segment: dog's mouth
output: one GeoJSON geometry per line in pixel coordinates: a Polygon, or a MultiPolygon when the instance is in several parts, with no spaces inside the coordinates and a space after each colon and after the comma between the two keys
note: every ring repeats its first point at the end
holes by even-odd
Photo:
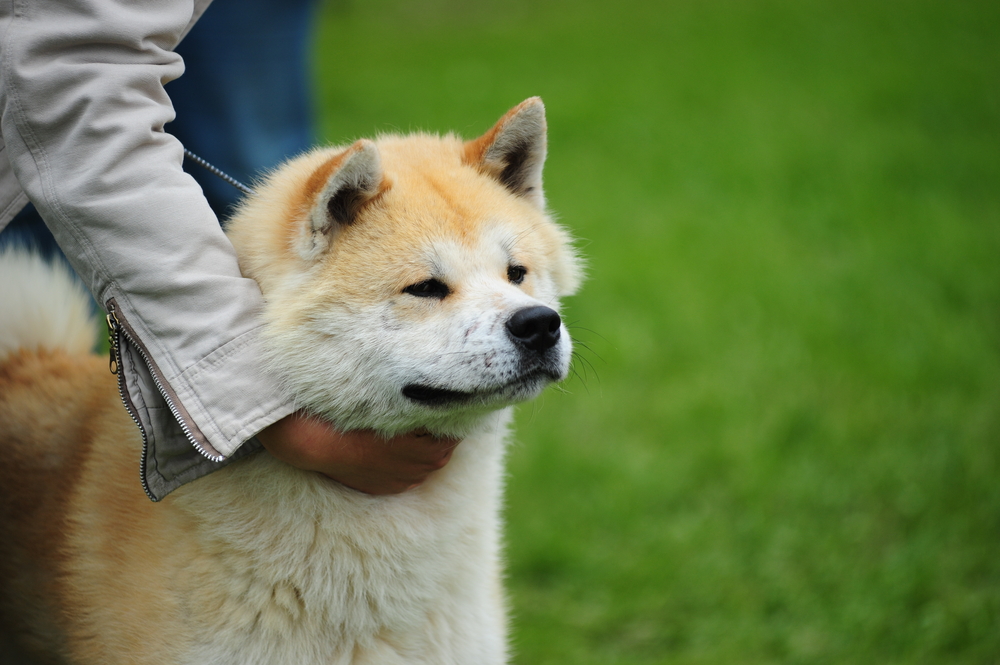
{"type": "Polygon", "coordinates": [[[458,391],[418,384],[407,384],[402,390],[403,395],[413,401],[429,406],[436,406],[459,402],[469,401],[476,393],[458,391]]]}
{"type": "Polygon", "coordinates": [[[534,396],[527,394],[539,389],[541,385],[560,380],[562,377],[551,371],[539,369],[524,375],[510,383],[475,391],[460,391],[426,384],[412,383],[403,387],[402,394],[412,401],[424,406],[433,407],[453,406],[469,402],[518,401],[534,396]]]}

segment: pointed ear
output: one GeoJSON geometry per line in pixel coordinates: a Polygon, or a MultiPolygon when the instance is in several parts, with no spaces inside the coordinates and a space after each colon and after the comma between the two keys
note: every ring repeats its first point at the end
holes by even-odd
{"type": "Polygon", "coordinates": [[[306,196],[309,203],[309,216],[300,247],[303,258],[316,259],[327,250],[340,229],[355,222],[361,209],[381,192],[384,179],[378,150],[371,140],[359,140],[344,151],[332,157],[312,174],[306,184],[306,196]]]}
{"type": "Polygon", "coordinates": [[[546,123],[544,106],[540,98],[533,96],[512,109],[499,120],[493,128],[477,139],[467,142],[464,147],[463,162],[493,177],[515,194],[529,200],[542,209],[545,204],[542,188],[542,171],[546,154],[546,123]]]}

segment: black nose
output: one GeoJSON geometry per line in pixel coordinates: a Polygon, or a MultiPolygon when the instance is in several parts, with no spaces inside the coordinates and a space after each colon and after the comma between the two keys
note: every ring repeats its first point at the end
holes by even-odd
{"type": "Polygon", "coordinates": [[[535,306],[522,309],[514,313],[506,323],[506,328],[514,341],[527,348],[534,351],[543,351],[552,347],[558,342],[560,335],[561,320],[557,312],[545,306],[535,306]]]}

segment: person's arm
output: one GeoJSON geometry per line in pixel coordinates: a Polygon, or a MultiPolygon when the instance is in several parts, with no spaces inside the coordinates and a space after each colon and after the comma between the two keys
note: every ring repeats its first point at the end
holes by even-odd
{"type": "MultiPolygon", "coordinates": [[[[258,365],[261,295],[256,283],[241,276],[233,250],[195,181],[181,170],[182,146],[162,128],[174,115],[162,85],[183,73],[183,63],[172,50],[206,4],[163,0],[0,0],[0,129],[12,171],[82,279],[110,313],[121,353],[118,366],[125,400],[144,435],[144,482],[150,498],[157,499],[236,456],[253,451],[256,445],[242,445],[260,430],[278,456],[331,475],[346,473],[346,484],[378,492],[396,489],[400,483],[356,482],[356,471],[336,466],[336,454],[351,447],[302,453],[296,434],[293,402],[258,365]]],[[[342,436],[324,423],[313,428],[314,440],[336,441],[342,436]]],[[[377,443],[372,435],[354,434],[351,441],[377,443]]],[[[426,475],[393,472],[397,480],[426,475]]]]}
{"type": "Polygon", "coordinates": [[[122,366],[133,408],[147,437],[147,490],[154,499],[204,472],[202,460],[190,455],[192,447],[213,462],[222,462],[255,433],[294,411],[291,401],[258,366],[258,325],[262,298],[256,283],[242,277],[232,248],[194,180],[182,171],[182,146],[162,128],[174,115],[162,85],[183,73],[183,63],[172,50],[196,17],[191,2],[115,0],[7,0],[0,56],[0,124],[11,167],[78,274],[101,304],[113,312],[124,350],[122,366]]]}

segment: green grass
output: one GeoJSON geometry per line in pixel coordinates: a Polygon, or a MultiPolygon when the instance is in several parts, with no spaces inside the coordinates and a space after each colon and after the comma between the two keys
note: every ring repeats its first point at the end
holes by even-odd
{"type": "Polygon", "coordinates": [[[1000,663],[1000,5],[994,2],[808,1],[597,2],[361,0],[326,8],[320,22],[317,76],[323,136],[339,142],[379,131],[421,129],[479,135],[509,107],[536,93],[546,100],[551,131],[546,183],[550,206],[578,238],[589,263],[589,280],[565,313],[581,347],[580,376],[520,412],[510,467],[507,539],[516,659],[521,664],[774,663],[1000,663]]]}

